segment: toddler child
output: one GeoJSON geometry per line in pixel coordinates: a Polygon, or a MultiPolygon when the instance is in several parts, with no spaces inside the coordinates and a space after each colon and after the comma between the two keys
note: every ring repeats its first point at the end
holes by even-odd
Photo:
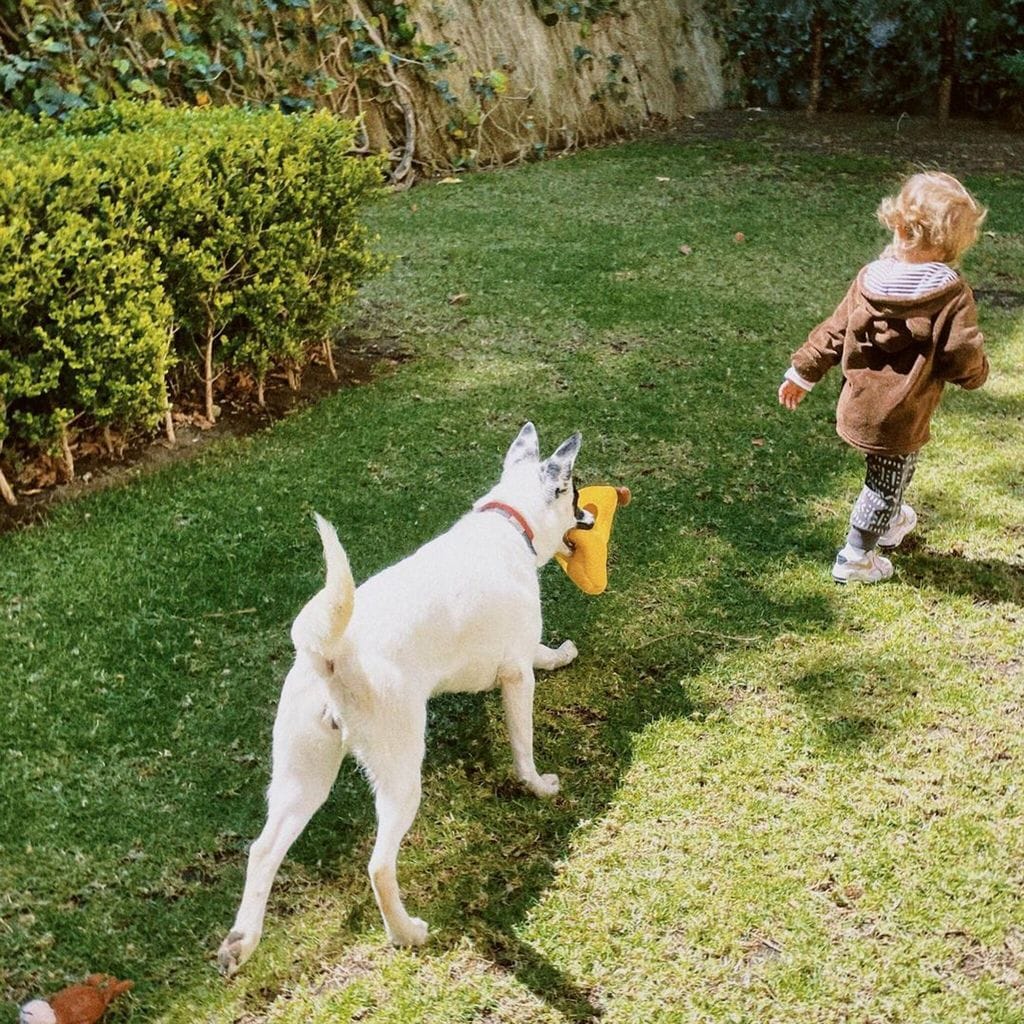
{"type": "Polygon", "coordinates": [[[909,176],[896,196],[884,199],[876,212],[881,223],[892,232],[892,241],[879,258],[862,269],[832,316],[812,330],[806,342],[795,352],[778,394],[780,403],[792,411],[831,367],[841,363],[844,380],[837,406],[837,432],[846,442],[866,455],[866,481],[851,513],[846,545],[838,552],[831,572],[837,583],[881,581],[892,576],[893,566],[877,549],[897,547],[918,521],[913,508],[901,501],[915,470],[919,450],[929,439],[930,420],[947,382],[969,389],[981,387],[989,373],[971,289],[954,267],[976,239],[987,212],[957,179],[945,173],[929,172],[909,176]]]}

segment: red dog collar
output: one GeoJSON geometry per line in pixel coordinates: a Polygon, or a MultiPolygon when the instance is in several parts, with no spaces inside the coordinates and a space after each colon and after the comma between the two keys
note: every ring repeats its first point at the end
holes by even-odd
{"type": "Polygon", "coordinates": [[[505,503],[498,501],[491,501],[480,507],[477,511],[482,512],[490,510],[499,512],[516,525],[521,530],[523,537],[532,553],[536,556],[536,550],[533,543],[534,533],[523,515],[515,508],[505,503]]]}

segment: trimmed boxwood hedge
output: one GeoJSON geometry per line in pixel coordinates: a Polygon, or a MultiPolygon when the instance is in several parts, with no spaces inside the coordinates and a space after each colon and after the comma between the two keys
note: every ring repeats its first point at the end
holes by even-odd
{"type": "Polygon", "coordinates": [[[357,126],[324,113],[303,114],[229,109],[176,109],[124,102],[74,114],[64,122],[31,120],[16,114],[0,116],[0,440],[37,448],[62,445],[69,459],[68,428],[114,426],[123,430],[151,428],[167,413],[172,397],[168,372],[174,364],[191,364],[199,373],[175,374],[175,379],[204,381],[207,415],[214,417],[214,381],[225,365],[248,369],[261,384],[271,366],[301,367],[310,345],[327,339],[344,321],[359,283],[384,265],[357,213],[382,190],[382,161],[350,155],[357,126]]]}

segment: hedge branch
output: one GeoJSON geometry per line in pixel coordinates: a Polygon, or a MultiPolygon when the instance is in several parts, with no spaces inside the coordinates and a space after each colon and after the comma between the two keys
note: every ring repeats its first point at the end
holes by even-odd
{"type": "Polygon", "coordinates": [[[338,381],[338,375],[333,357],[332,346],[329,339],[324,339],[323,346],[327,364],[330,373],[333,380],[338,381]]]}
{"type": "Polygon", "coordinates": [[[214,375],[214,344],[217,336],[212,309],[208,301],[202,298],[201,302],[206,312],[205,344],[203,350],[203,371],[205,414],[210,423],[214,423],[216,418],[216,409],[214,399],[214,383],[218,375],[214,375]]]}
{"type": "MultiPolygon", "coordinates": [[[[13,506],[17,505],[17,501],[13,489],[7,480],[3,473],[2,468],[0,468],[0,495],[8,505],[13,506]]],[[[7,407],[5,402],[0,395],[0,425],[2,425],[6,412],[7,407]]],[[[4,439],[6,435],[6,430],[3,435],[0,435],[0,450],[2,450],[4,439]]]]}
{"type": "Polygon", "coordinates": [[[71,449],[67,425],[61,425],[60,440],[63,464],[68,483],[74,481],[75,477],[75,466],[73,454],[71,449]]]}
{"type": "Polygon", "coordinates": [[[17,500],[13,489],[7,480],[1,468],[0,470],[0,495],[9,506],[17,506],[17,500]]]}
{"type": "MultiPolygon", "coordinates": [[[[165,363],[163,386],[164,428],[168,443],[172,446],[176,444],[176,435],[172,412],[172,406],[167,369],[165,363]]],[[[173,326],[168,329],[167,343],[168,353],[172,349],[175,330],[173,326]]]]}
{"type": "Polygon", "coordinates": [[[204,354],[204,386],[205,408],[206,417],[211,423],[215,422],[216,416],[215,412],[214,397],[213,353],[214,339],[212,329],[207,336],[204,354]]]}

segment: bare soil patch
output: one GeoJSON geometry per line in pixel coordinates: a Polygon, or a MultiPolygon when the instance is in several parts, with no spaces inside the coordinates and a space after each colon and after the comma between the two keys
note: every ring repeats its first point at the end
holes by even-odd
{"type": "Polygon", "coordinates": [[[681,132],[681,141],[696,138],[711,140],[741,140],[759,143],[783,153],[801,151],[824,155],[873,156],[901,161],[911,167],[939,168],[954,174],[1024,172],[1024,131],[987,121],[954,118],[944,125],[934,119],[908,115],[892,116],[844,114],[819,114],[810,118],[801,112],[753,109],[707,112],[687,121],[681,132]]]}
{"type": "Polygon", "coordinates": [[[203,416],[198,402],[175,403],[175,444],[162,437],[116,438],[112,454],[98,436],[82,436],[75,447],[75,480],[66,481],[59,457],[43,455],[21,466],[16,476],[18,505],[11,507],[0,501],[0,533],[42,521],[53,507],[67,500],[120,484],[125,480],[192,457],[223,438],[247,436],[338,391],[366,383],[411,358],[411,354],[392,338],[368,338],[352,332],[333,351],[336,379],[322,358],[314,359],[302,372],[299,389],[292,390],[284,373],[271,375],[267,380],[264,406],[257,404],[254,382],[240,375],[223,382],[217,396],[221,413],[212,425],[203,416]]]}

